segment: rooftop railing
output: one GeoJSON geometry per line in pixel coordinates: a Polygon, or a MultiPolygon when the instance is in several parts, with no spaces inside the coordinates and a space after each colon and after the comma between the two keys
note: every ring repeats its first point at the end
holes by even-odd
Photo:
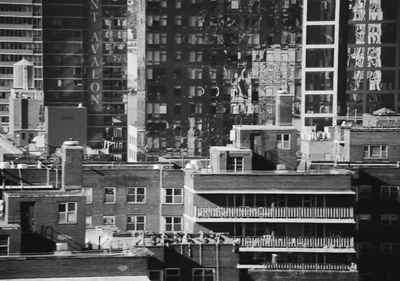
{"type": "Polygon", "coordinates": [[[349,207],[277,207],[195,207],[195,217],[198,218],[294,218],[292,219],[301,218],[309,218],[332,219],[353,219],[354,215],[353,208],[349,207]]]}
{"type": "Polygon", "coordinates": [[[319,248],[342,249],[347,249],[354,248],[354,241],[353,237],[291,237],[285,236],[283,237],[267,235],[260,237],[237,237],[234,241],[238,241],[240,247],[251,248],[319,248]]]}
{"type": "Polygon", "coordinates": [[[349,265],[347,264],[328,264],[306,263],[267,263],[260,265],[238,265],[238,268],[258,269],[261,270],[302,270],[323,271],[357,271],[357,264],[353,263],[349,265]]]}

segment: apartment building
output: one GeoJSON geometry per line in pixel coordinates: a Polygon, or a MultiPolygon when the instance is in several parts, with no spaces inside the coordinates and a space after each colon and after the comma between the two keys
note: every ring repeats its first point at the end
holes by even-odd
{"type": "Polygon", "coordinates": [[[70,1],[50,1],[43,1],[43,12],[44,24],[43,28],[44,40],[44,56],[45,76],[46,80],[44,85],[45,97],[45,105],[57,106],[82,104],[87,107],[88,113],[87,145],[94,149],[104,149],[104,140],[111,142],[109,152],[115,160],[125,160],[126,154],[126,131],[127,57],[127,2],[110,0],[106,1],[82,1],[78,0],[70,1]]]}
{"type": "Polygon", "coordinates": [[[42,32],[42,1],[38,0],[24,1],[26,0],[18,0],[12,1],[2,0],[0,4],[0,119],[1,133],[8,133],[9,127],[9,107],[8,100],[10,96],[10,91],[13,86],[13,64],[24,58],[34,64],[34,88],[38,90],[43,90],[43,79],[42,32]]]}
{"type": "Polygon", "coordinates": [[[302,103],[302,126],[319,126],[338,125],[337,117],[349,115],[359,117],[364,113],[370,113],[386,107],[394,112],[399,112],[399,93],[397,73],[400,65],[398,60],[399,44],[399,2],[394,0],[385,1],[377,0],[351,0],[347,1],[329,0],[324,1],[314,0],[308,0],[304,2],[303,33],[303,39],[302,103]]]}
{"type": "Polygon", "coordinates": [[[284,90],[293,97],[299,94],[299,89],[300,74],[299,53],[301,38],[300,26],[301,20],[301,2],[296,0],[288,1],[225,1],[203,0],[195,1],[164,0],[160,1],[147,1],[144,15],[146,22],[146,42],[145,67],[139,64],[138,68],[146,70],[146,77],[141,77],[146,86],[146,146],[143,151],[148,155],[191,156],[206,156],[211,145],[224,145],[229,142],[229,128],[235,124],[258,124],[273,123],[273,101],[278,90],[284,90]]]}

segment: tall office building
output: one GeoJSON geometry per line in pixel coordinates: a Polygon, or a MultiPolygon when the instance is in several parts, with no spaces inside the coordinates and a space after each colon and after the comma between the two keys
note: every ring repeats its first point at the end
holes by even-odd
{"type": "Polygon", "coordinates": [[[103,149],[106,142],[112,157],[116,160],[124,160],[126,155],[126,104],[127,82],[127,46],[126,42],[127,12],[127,0],[121,0],[55,0],[43,0],[44,34],[44,64],[45,70],[44,77],[45,105],[77,105],[81,103],[87,106],[88,112],[88,146],[95,149],[103,149]]]}
{"type": "Polygon", "coordinates": [[[325,125],[334,125],[346,116],[358,117],[363,113],[371,113],[382,108],[386,108],[399,113],[399,96],[400,92],[399,77],[400,64],[399,60],[400,30],[400,4],[395,0],[304,0],[303,33],[303,50],[302,101],[302,126],[325,125]]]}
{"type": "Polygon", "coordinates": [[[42,7],[41,0],[2,0],[0,3],[0,127],[0,133],[7,133],[9,129],[9,101],[10,91],[13,86],[13,64],[24,58],[34,64],[34,88],[38,90],[42,90],[42,71],[43,67],[42,58],[42,7]]]}
{"type": "Polygon", "coordinates": [[[198,0],[187,1],[177,0],[161,0],[157,1],[147,1],[145,9],[140,10],[140,19],[136,23],[138,38],[145,19],[145,65],[140,64],[143,48],[136,48],[138,84],[132,96],[137,98],[139,104],[143,106],[143,94],[147,108],[138,110],[147,114],[137,115],[130,124],[140,126],[145,122],[146,134],[146,146],[144,152],[148,154],[176,156],[187,155],[193,156],[207,155],[209,145],[222,145],[229,142],[229,131],[234,124],[259,124],[272,123],[274,96],[278,90],[286,90],[291,97],[300,92],[300,76],[294,73],[300,70],[299,59],[299,52],[301,45],[301,1],[295,0],[278,1],[198,0]]]}

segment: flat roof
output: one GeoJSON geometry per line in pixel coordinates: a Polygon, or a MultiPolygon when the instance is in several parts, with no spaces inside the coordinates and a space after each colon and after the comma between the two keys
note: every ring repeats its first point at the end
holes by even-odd
{"type": "Polygon", "coordinates": [[[63,281],[67,280],[76,281],[115,281],[150,281],[150,279],[146,276],[109,276],[105,277],[66,277],[44,278],[33,278],[11,279],[5,279],[3,280],[24,281],[35,281],[39,280],[44,281],[63,281]]]}
{"type": "Polygon", "coordinates": [[[293,126],[285,126],[267,125],[234,125],[233,127],[234,129],[243,130],[296,130],[298,129],[293,126]]]}
{"type": "Polygon", "coordinates": [[[23,190],[6,190],[4,191],[8,196],[13,197],[64,197],[79,196],[83,196],[83,192],[81,190],[75,191],[50,190],[39,190],[41,191],[33,190],[25,190],[21,189],[23,190]]]}

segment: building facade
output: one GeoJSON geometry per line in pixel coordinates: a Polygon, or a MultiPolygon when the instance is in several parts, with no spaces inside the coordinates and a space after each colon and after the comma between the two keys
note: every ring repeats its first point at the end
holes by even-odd
{"type": "Polygon", "coordinates": [[[146,143],[145,152],[150,155],[207,155],[209,146],[229,143],[229,128],[235,124],[257,124],[272,123],[274,97],[279,89],[284,90],[293,97],[299,94],[299,75],[295,73],[300,71],[299,52],[301,41],[300,25],[301,21],[301,1],[191,1],[147,1],[145,12],[146,24],[146,56],[145,67],[139,65],[138,68],[145,69],[145,75],[146,95],[146,143]]]}
{"type": "Polygon", "coordinates": [[[305,0],[304,4],[303,31],[303,42],[302,101],[302,126],[319,126],[337,125],[343,116],[354,116],[359,119],[363,113],[372,113],[384,107],[398,113],[399,109],[398,71],[400,66],[398,58],[399,46],[399,14],[400,4],[394,0],[389,1],[373,0],[348,0],[344,1],[330,0],[325,1],[313,0],[305,0]]]}
{"type": "Polygon", "coordinates": [[[127,61],[127,1],[50,1],[43,1],[44,33],[44,61],[46,82],[44,86],[45,96],[45,105],[77,105],[81,103],[87,106],[88,113],[87,122],[87,145],[94,149],[104,149],[104,140],[111,142],[109,152],[115,160],[126,160],[126,141],[127,61]]]}
{"type": "Polygon", "coordinates": [[[1,1],[0,14],[0,123],[2,133],[7,133],[9,124],[9,109],[8,100],[10,96],[10,91],[13,86],[13,64],[24,58],[34,64],[34,88],[38,90],[43,90],[43,78],[42,21],[42,1],[22,1],[17,0],[15,1],[1,1]]]}

